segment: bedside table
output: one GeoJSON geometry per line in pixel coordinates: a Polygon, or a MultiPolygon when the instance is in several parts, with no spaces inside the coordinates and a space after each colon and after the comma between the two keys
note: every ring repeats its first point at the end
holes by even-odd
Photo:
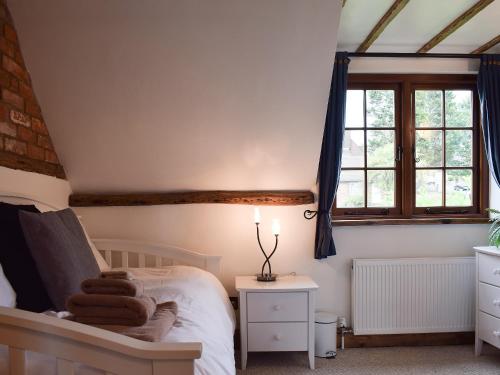
{"type": "Polygon", "coordinates": [[[310,369],[314,369],[314,297],[318,286],[309,276],[288,276],[278,277],[277,281],[271,282],[258,282],[255,276],[236,276],[234,285],[239,293],[241,347],[241,368],[246,369],[247,352],[288,351],[308,351],[310,369]]]}

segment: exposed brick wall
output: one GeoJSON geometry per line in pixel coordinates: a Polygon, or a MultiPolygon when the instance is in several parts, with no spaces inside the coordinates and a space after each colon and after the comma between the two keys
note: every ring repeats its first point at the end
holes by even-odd
{"type": "Polygon", "coordinates": [[[66,179],[64,170],[59,161],[51,140],[32,86],[30,76],[25,66],[13,21],[4,0],[0,0],[0,115],[0,165],[11,168],[25,170],[45,174],[66,179]]]}

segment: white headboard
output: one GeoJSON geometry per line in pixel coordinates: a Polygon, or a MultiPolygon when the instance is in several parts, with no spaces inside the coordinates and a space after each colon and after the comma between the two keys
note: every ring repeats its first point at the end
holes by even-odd
{"type": "Polygon", "coordinates": [[[0,191],[0,201],[3,202],[15,204],[35,204],[39,210],[44,211],[50,211],[59,210],[63,208],[52,204],[52,203],[48,202],[42,198],[34,195],[29,195],[11,192],[4,192],[0,191]]]}
{"type": "MultiPolygon", "coordinates": [[[[221,261],[221,256],[203,254],[189,250],[174,246],[119,239],[91,239],[108,264],[111,268],[124,267],[160,267],[172,265],[188,265],[203,269],[213,274],[220,280],[222,276],[221,261]]],[[[0,202],[16,204],[35,204],[42,212],[62,209],[38,197],[15,193],[0,191],[0,202]]]]}
{"type": "Polygon", "coordinates": [[[222,275],[221,264],[221,256],[203,254],[182,248],[164,244],[155,244],[137,241],[128,240],[106,239],[91,239],[104,257],[106,261],[111,268],[130,267],[161,267],[175,265],[188,265],[203,269],[215,275],[220,280],[222,275]]]}

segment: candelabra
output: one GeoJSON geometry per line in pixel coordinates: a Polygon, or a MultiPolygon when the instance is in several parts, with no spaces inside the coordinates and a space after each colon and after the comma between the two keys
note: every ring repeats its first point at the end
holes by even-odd
{"type": "Polygon", "coordinates": [[[278,240],[279,234],[275,233],[275,243],[274,248],[268,256],[261,243],[260,236],[259,227],[259,223],[254,223],[256,224],[256,228],[257,240],[260,248],[265,258],[264,262],[261,269],[261,273],[257,276],[257,280],[260,281],[267,282],[276,280],[276,274],[273,274],[271,266],[270,259],[276,251],[278,244],[278,240]],[[268,268],[268,272],[264,273],[265,268],[267,263],[268,268]]]}
{"type": "Polygon", "coordinates": [[[278,245],[278,239],[280,231],[280,223],[276,218],[272,222],[272,232],[275,237],[275,244],[273,249],[268,256],[262,245],[260,238],[259,224],[261,219],[259,207],[255,207],[254,220],[256,227],[256,231],[257,239],[259,247],[265,258],[264,262],[261,269],[261,273],[257,275],[257,280],[265,282],[274,281],[276,280],[276,274],[273,274],[271,266],[270,259],[273,255],[277,249],[278,245]],[[265,273],[266,263],[268,272],[265,273]]]}

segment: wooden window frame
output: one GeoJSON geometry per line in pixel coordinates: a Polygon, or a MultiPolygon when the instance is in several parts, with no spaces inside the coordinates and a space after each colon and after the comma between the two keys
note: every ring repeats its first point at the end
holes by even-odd
{"type": "Polygon", "coordinates": [[[396,187],[401,186],[402,180],[401,162],[395,161],[393,168],[388,167],[384,168],[382,167],[378,168],[368,167],[367,160],[367,131],[372,130],[395,131],[395,136],[394,153],[396,156],[397,149],[401,144],[402,135],[401,118],[401,85],[397,83],[385,82],[373,82],[361,83],[353,82],[349,84],[349,89],[358,90],[394,90],[395,94],[394,99],[395,112],[394,113],[394,128],[387,128],[367,127],[366,114],[366,93],[364,96],[364,127],[346,127],[346,130],[356,130],[364,132],[364,167],[352,167],[342,168],[342,170],[354,170],[363,171],[365,176],[364,185],[365,206],[367,204],[368,198],[368,193],[367,189],[368,183],[367,179],[368,171],[373,170],[394,170],[395,174],[395,186],[394,207],[388,208],[372,208],[368,207],[358,208],[335,208],[335,215],[341,217],[357,218],[378,217],[383,217],[387,218],[398,217],[402,214],[401,208],[402,198],[401,190],[396,187]]]}
{"type": "MultiPolygon", "coordinates": [[[[396,163],[395,207],[388,210],[377,208],[336,208],[336,201],[332,210],[333,225],[391,224],[414,224],[483,223],[488,221],[487,208],[489,196],[489,171],[482,140],[482,132],[480,124],[479,103],[476,87],[476,75],[438,74],[429,75],[413,74],[350,74],[348,78],[348,89],[395,89],[395,125],[396,129],[395,144],[395,153],[399,145],[402,147],[402,160],[396,163]],[[438,90],[465,89],[472,90],[473,96],[473,207],[467,207],[468,213],[459,213],[465,207],[437,207],[426,213],[426,209],[415,207],[415,198],[414,188],[416,167],[414,157],[415,136],[414,111],[414,89],[431,89],[438,90]]],[[[365,130],[366,139],[366,127],[357,130],[365,130]]],[[[446,188],[443,184],[443,196],[446,188]]],[[[443,153],[445,145],[443,138],[443,153]]],[[[365,200],[367,199],[365,187],[365,200]]],[[[442,171],[446,170],[443,165],[442,171]]],[[[443,96],[443,107],[445,101],[443,96]]]]}

